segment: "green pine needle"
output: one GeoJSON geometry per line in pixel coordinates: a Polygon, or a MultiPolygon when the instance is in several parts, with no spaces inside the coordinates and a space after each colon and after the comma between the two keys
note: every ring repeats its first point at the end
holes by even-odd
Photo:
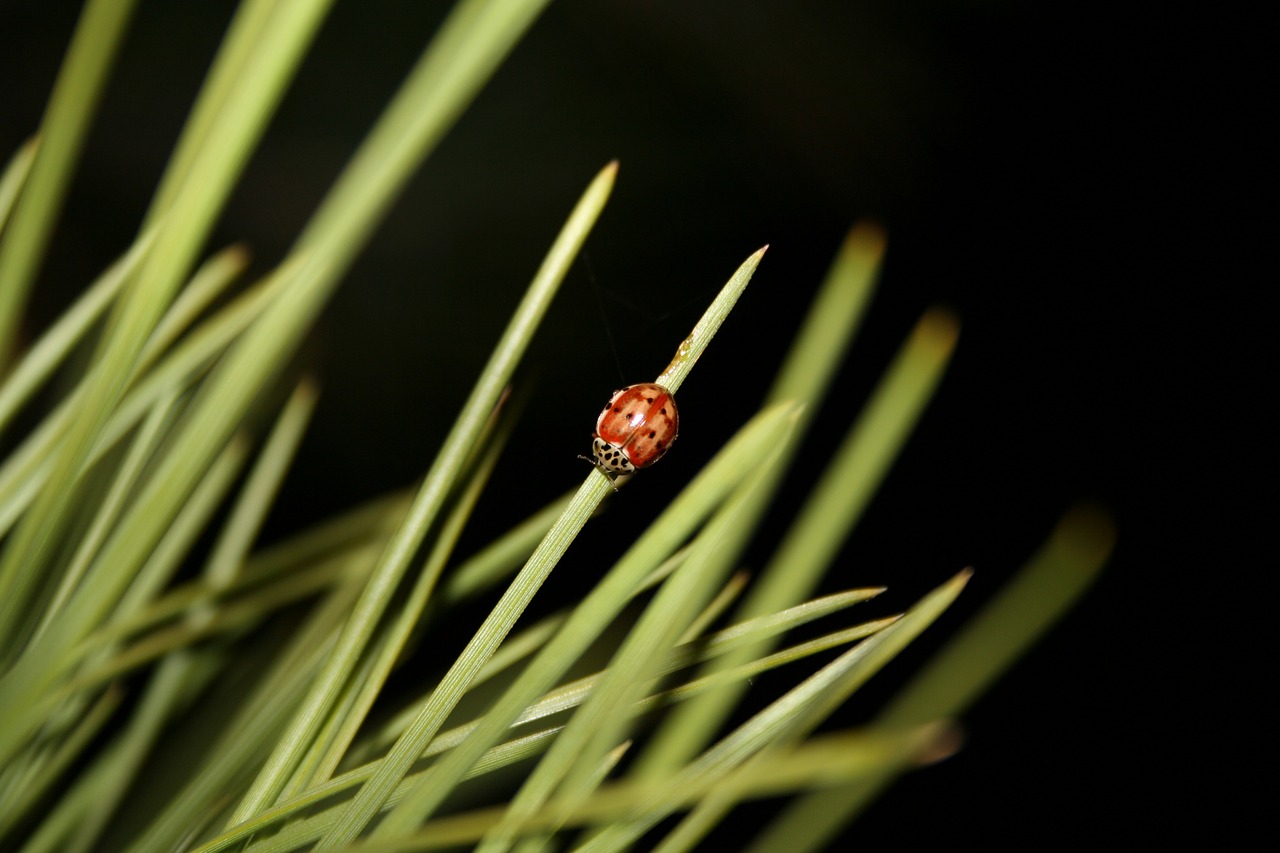
{"type": "MultiPolygon", "coordinates": [[[[10,448],[0,476],[0,847],[34,851],[157,850],[430,849],[471,844],[488,853],[574,842],[584,851],[621,850],[642,841],[665,851],[695,849],[747,799],[792,797],[750,849],[819,850],[898,776],[956,748],[953,721],[1068,609],[1108,559],[1115,531],[1102,510],[1073,509],[1026,568],[870,723],[857,731],[815,732],[952,603],[969,577],[962,571],[903,614],[847,615],[881,587],[814,596],[861,581],[859,568],[834,563],[926,412],[958,341],[958,321],[942,309],[926,311],[841,439],[824,436],[825,473],[794,506],[778,507],[780,488],[867,312],[887,243],[882,227],[866,222],[852,228],[758,412],[745,412],[735,433],[577,601],[524,621],[530,603],[604,500],[642,500],[593,467],[576,493],[540,496],[542,508],[464,556],[456,553],[518,419],[509,389],[560,284],[608,201],[619,167],[611,162],[594,176],[551,244],[418,487],[377,498],[265,548],[258,542],[315,408],[321,379],[288,377],[284,371],[335,289],[409,181],[546,5],[546,0],[462,0],[446,18],[292,245],[258,281],[241,282],[250,260],[241,245],[199,258],[332,4],[323,0],[245,0],[235,15],[132,244],[45,332],[27,345],[15,336],[134,3],[86,2],[43,121],[0,176],[0,425],[10,448]],[[742,565],[756,531],[773,512],[791,524],[762,567],[742,565]],[[425,654],[471,605],[489,603],[489,614],[444,646],[464,649],[451,660],[425,654]],[[414,688],[388,691],[396,667],[415,666],[414,688]]],[[[761,248],[737,268],[655,381],[675,392],[706,353],[765,255],[761,248]]]]}

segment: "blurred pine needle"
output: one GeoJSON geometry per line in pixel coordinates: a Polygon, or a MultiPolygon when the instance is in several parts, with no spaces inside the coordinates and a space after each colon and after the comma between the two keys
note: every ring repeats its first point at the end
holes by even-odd
{"type": "MultiPolygon", "coordinates": [[[[454,551],[513,425],[503,395],[558,285],[608,199],[618,168],[607,164],[569,215],[416,492],[380,498],[264,550],[254,545],[317,401],[314,380],[301,378],[288,395],[273,394],[281,369],[399,192],[545,5],[544,0],[462,0],[442,26],[283,260],[257,283],[241,284],[247,255],[234,246],[200,261],[199,252],[327,11],[327,2],[244,0],[221,47],[134,244],[35,342],[23,347],[16,333],[133,3],[88,0],[43,122],[0,178],[0,423],[12,448],[0,469],[0,845],[21,850],[140,850],[420,849],[475,844],[487,852],[568,842],[587,850],[619,850],[644,837],[665,850],[689,850],[744,799],[791,795],[790,805],[756,840],[754,850],[817,850],[898,774],[952,747],[948,724],[1079,595],[1108,556],[1114,530],[1100,510],[1071,511],[1038,556],[875,721],[858,731],[817,735],[814,729],[950,605],[969,575],[958,573],[906,612],[847,620],[842,613],[880,590],[811,597],[924,411],[957,342],[958,322],[940,309],[921,317],[765,567],[752,579],[738,571],[743,551],[767,512],[865,312],[886,240],[870,222],[851,230],[764,404],[575,606],[513,632],[519,617],[614,483],[593,468],[575,495],[547,497],[547,507],[468,557],[454,551]],[[505,590],[459,655],[406,700],[383,689],[415,631],[428,630],[451,606],[505,590]],[[731,728],[751,677],[817,656],[825,664],[731,728]],[[257,644],[255,628],[299,603],[307,609],[281,646],[257,644]],[[585,652],[606,650],[609,664],[597,673],[575,674],[585,652]],[[72,378],[54,404],[41,409],[53,376],[72,378]],[[197,566],[191,547],[207,531],[214,546],[197,566]],[[77,371],[68,356],[85,345],[95,354],[77,371]],[[197,721],[185,713],[197,700],[217,710],[197,721]],[[795,638],[789,633],[821,618],[824,627],[795,638]]],[[[764,253],[743,262],[659,379],[674,391],[727,318],[764,253]]]]}

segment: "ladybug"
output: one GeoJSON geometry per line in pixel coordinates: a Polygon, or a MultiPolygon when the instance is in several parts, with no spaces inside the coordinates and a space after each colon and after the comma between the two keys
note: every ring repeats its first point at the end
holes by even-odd
{"type": "Polygon", "coordinates": [[[677,437],[679,419],[673,395],[662,385],[647,383],[632,385],[615,392],[599,416],[593,436],[593,461],[600,470],[610,477],[632,474],[638,469],[652,465],[665,454],[677,437]]]}

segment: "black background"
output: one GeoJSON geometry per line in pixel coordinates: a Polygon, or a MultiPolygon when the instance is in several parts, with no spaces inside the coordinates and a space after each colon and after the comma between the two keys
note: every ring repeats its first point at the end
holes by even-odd
{"type": "MultiPolygon", "coordinates": [[[[1201,817],[1173,810],[1197,789],[1191,771],[1215,755],[1202,715],[1221,680],[1175,641],[1221,605],[1226,556],[1197,554],[1200,538],[1229,538],[1220,520],[1237,495],[1217,477],[1241,451],[1201,427],[1231,421],[1217,400],[1249,393],[1248,382],[1219,365],[1255,358],[1224,312],[1230,278],[1212,231],[1219,212],[1202,197],[1213,186],[1193,137],[1220,106],[1219,92],[1198,73],[1196,54],[1215,47],[1217,28],[1174,19],[1168,6],[1145,12],[998,2],[573,2],[554,3],[410,185],[344,283],[301,359],[324,386],[320,409],[268,535],[277,536],[421,476],[556,229],[594,172],[615,157],[622,166],[610,206],[553,306],[518,379],[533,397],[469,541],[473,545],[581,481],[594,411],[612,388],[655,377],[721,283],[759,245],[772,246],[743,301],[681,392],[682,440],[670,457],[632,484],[587,535],[581,551],[598,555],[630,539],[755,407],[847,227],[864,215],[885,223],[890,253],[871,312],[788,487],[801,496],[915,320],[929,305],[948,305],[963,319],[962,339],[946,380],[879,497],[833,568],[827,589],[885,583],[889,608],[904,606],[967,564],[978,572],[953,612],[859,698],[848,719],[859,719],[1026,558],[1073,501],[1098,500],[1116,514],[1121,536],[1110,567],[1083,603],[965,717],[966,748],[951,760],[904,780],[850,832],[860,842],[1093,840],[1102,831],[1151,840],[1201,817]],[[1209,492],[1186,488],[1204,477],[1220,484],[1209,492]]],[[[263,271],[277,262],[431,34],[442,4],[380,0],[335,8],[220,223],[210,247],[246,240],[263,271]]],[[[130,241],[230,12],[230,3],[146,3],[141,8],[107,95],[31,307],[33,333],[130,241]]],[[[78,4],[0,2],[0,153],[7,154],[36,127],[78,4]]],[[[597,566],[571,553],[536,606],[581,594],[597,566]]],[[[748,562],[760,565],[786,514],[767,525],[748,562]]]]}

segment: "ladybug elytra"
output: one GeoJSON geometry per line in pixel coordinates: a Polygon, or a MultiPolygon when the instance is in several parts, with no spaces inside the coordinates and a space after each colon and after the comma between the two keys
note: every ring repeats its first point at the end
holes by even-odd
{"type": "Polygon", "coordinates": [[[677,437],[679,419],[673,395],[662,385],[646,383],[633,385],[615,392],[599,416],[593,436],[594,463],[606,474],[612,477],[634,473],[638,469],[650,466],[663,456],[677,437]]]}

